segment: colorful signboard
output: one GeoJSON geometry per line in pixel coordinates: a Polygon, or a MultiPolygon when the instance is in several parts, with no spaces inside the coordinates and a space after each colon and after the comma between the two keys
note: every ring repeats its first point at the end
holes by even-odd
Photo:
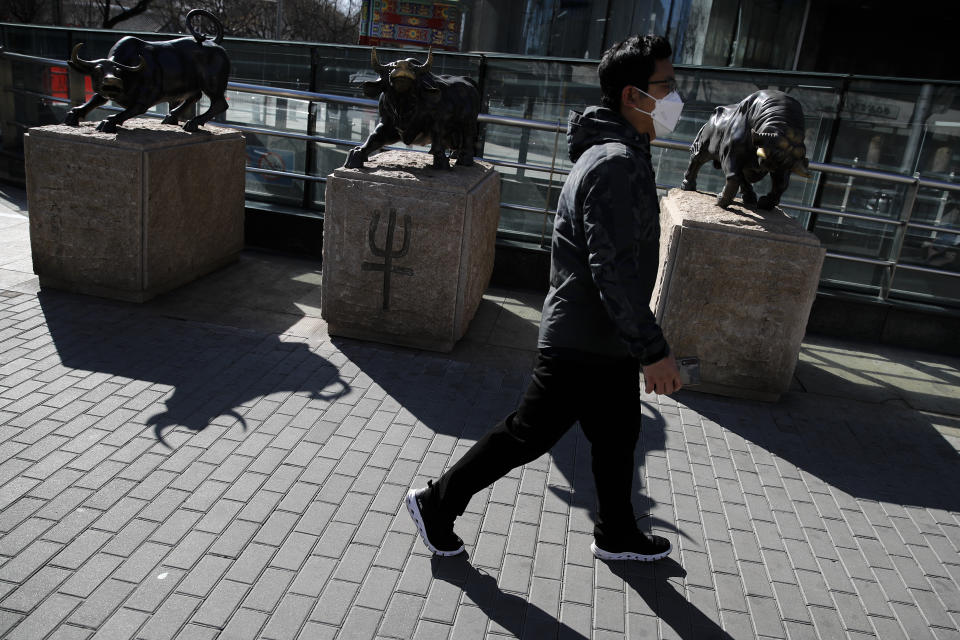
{"type": "Polygon", "coordinates": [[[462,13],[459,0],[447,0],[440,2],[429,0],[362,0],[359,44],[379,46],[420,46],[443,50],[459,51],[462,13]]]}

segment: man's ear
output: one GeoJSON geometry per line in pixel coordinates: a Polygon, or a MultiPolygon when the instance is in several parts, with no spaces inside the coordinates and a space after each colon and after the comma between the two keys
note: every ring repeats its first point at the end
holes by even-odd
{"type": "Polygon", "coordinates": [[[634,92],[632,85],[627,85],[622,88],[621,94],[621,105],[628,106],[637,106],[633,97],[634,92]]]}

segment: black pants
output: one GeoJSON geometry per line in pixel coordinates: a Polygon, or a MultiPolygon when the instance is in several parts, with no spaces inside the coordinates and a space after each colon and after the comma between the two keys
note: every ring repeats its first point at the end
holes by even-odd
{"type": "Polygon", "coordinates": [[[622,359],[580,358],[541,352],[536,363],[531,382],[517,410],[487,433],[452,467],[439,478],[436,484],[440,510],[452,517],[463,514],[471,497],[513,469],[534,460],[550,450],[575,422],[579,421],[590,443],[597,498],[596,534],[614,536],[633,530],[636,525],[631,502],[632,482],[635,473],[634,454],[640,431],[641,409],[639,386],[640,363],[634,358],[622,359]]]}

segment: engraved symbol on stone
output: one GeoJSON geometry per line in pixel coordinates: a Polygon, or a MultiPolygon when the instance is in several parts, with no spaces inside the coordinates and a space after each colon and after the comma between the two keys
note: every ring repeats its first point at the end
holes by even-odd
{"type": "Polygon", "coordinates": [[[383,272],[383,297],[382,310],[389,311],[391,276],[393,274],[413,276],[414,271],[408,268],[393,266],[393,260],[406,256],[409,251],[411,219],[410,215],[403,215],[403,238],[401,248],[395,251],[393,247],[397,223],[397,213],[396,209],[390,209],[385,242],[383,249],[376,247],[376,233],[381,221],[381,215],[380,211],[375,211],[370,223],[368,237],[368,245],[374,256],[385,259],[383,263],[362,262],[361,267],[362,271],[370,271],[383,272]]]}

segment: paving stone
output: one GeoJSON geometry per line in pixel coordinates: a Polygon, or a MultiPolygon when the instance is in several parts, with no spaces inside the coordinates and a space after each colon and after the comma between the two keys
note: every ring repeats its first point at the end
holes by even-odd
{"type": "Polygon", "coordinates": [[[54,525],[52,521],[40,518],[29,518],[20,524],[10,532],[0,539],[0,555],[7,556],[14,556],[42,535],[54,525]]]}
{"type": "Polygon", "coordinates": [[[923,616],[931,626],[946,628],[955,628],[956,624],[954,620],[944,607],[944,605],[938,597],[936,593],[924,590],[917,590],[911,589],[911,594],[914,598],[923,616]]]}
{"type": "Polygon", "coordinates": [[[883,617],[871,617],[870,620],[873,625],[877,638],[896,640],[908,640],[901,626],[896,619],[883,617]]]}
{"type": "Polygon", "coordinates": [[[45,566],[0,601],[0,606],[4,609],[24,613],[28,613],[52,593],[72,574],[68,570],[45,566]]]}
{"type": "Polygon", "coordinates": [[[10,640],[34,640],[44,637],[56,628],[73,610],[81,602],[79,598],[59,594],[55,594],[45,601],[30,614],[20,621],[21,622],[4,636],[10,640]]]}
{"type": "Polygon", "coordinates": [[[307,619],[315,603],[314,599],[292,594],[289,594],[282,599],[275,614],[271,616],[267,625],[263,632],[262,637],[268,640],[293,640],[300,637],[323,637],[319,635],[308,635],[301,636],[299,632],[301,627],[307,619]]]}
{"type": "Polygon", "coordinates": [[[202,601],[198,599],[184,595],[175,594],[169,597],[156,613],[148,619],[146,623],[136,636],[145,640],[166,640],[177,637],[179,630],[191,617],[202,601]]]}
{"type": "Polygon", "coordinates": [[[221,628],[225,626],[239,603],[243,600],[249,589],[248,585],[228,580],[219,582],[190,620],[195,623],[221,628]]]}
{"type": "Polygon", "coordinates": [[[164,566],[157,568],[141,581],[134,592],[124,603],[126,607],[152,613],[156,611],[162,603],[179,585],[182,580],[187,574],[183,571],[164,566]]]}
{"type": "Polygon", "coordinates": [[[907,637],[911,640],[928,640],[934,637],[925,619],[916,606],[898,602],[892,602],[891,606],[894,611],[896,619],[899,621],[905,632],[907,637]]]}
{"type": "Polygon", "coordinates": [[[88,597],[81,604],[68,618],[70,622],[95,629],[101,627],[104,623],[119,607],[135,589],[135,585],[117,580],[111,579],[105,581],[88,597]]]}
{"type": "MultiPolygon", "coordinates": [[[[530,371],[510,373],[441,356],[356,344],[349,352],[323,338],[304,352],[286,338],[155,318],[146,310],[60,298],[79,332],[62,359],[42,322],[51,309],[21,295],[19,353],[6,336],[0,378],[0,395],[36,379],[42,386],[21,386],[0,413],[0,579],[0,627],[8,629],[61,588],[93,592],[51,628],[50,638],[216,637],[275,637],[365,637],[577,637],[699,637],[715,637],[719,620],[732,637],[795,638],[872,636],[953,638],[960,607],[960,522],[948,511],[869,499],[812,456],[818,446],[829,456],[854,443],[824,405],[813,410],[809,393],[772,407],[710,398],[707,416],[671,399],[647,396],[645,436],[659,423],[664,443],[645,442],[643,513],[677,525],[677,557],[686,574],[658,583],[654,567],[635,567],[621,574],[591,556],[594,495],[583,435],[574,430],[556,449],[476,496],[456,526],[471,551],[470,564],[446,570],[420,544],[401,502],[408,486],[436,476],[517,401],[530,371]],[[157,444],[146,420],[168,409],[182,388],[213,397],[229,394],[248,429],[224,414],[202,431],[166,430],[172,453],[157,444]],[[116,369],[124,350],[152,362],[150,378],[75,370],[61,363],[98,353],[116,369]],[[312,399],[304,384],[322,388],[339,375],[353,387],[337,401],[312,399]],[[253,611],[236,600],[254,593],[273,613],[253,611]],[[167,356],[173,345],[197,358],[181,362],[167,356]],[[486,568],[489,577],[465,572],[469,565],[486,568]],[[317,374],[303,365],[325,359],[317,374]],[[324,614],[316,599],[336,605],[324,614]]],[[[851,424],[872,459],[889,455],[851,424]]],[[[891,417],[882,432],[888,442],[906,427],[891,417]]],[[[12,318],[0,311],[0,337],[12,318]]],[[[848,406],[837,415],[857,415],[848,406]]]]}
{"type": "Polygon", "coordinates": [[[0,580],[20,584],[27,580],[33,573],[43,566],[54,556],[61,551],[63,545],[41,540],[31,544],[17,555],[0,566],[0,580]]]}
{"type": "MultiPolygon", "coordinates": [[[[336,626],[341,624],[346,616],[353,601],[359,589],[357,584],[341,581],[331,580],[324,589],[310,618],[315,621],[336,626]]],[[[393,599],[390,606],[391,610],[394,602],[404,598],[414,598],[414,596],[408,596],[401,594],[396,594],[393,599]]],[[[406,620],[410,612],[406,611],[401,617],[406,620]]],[[[391,625],[393,631],[400,627],[391,625]]],[[[419,612],[420,608],[418,604],[415,615],[419,612]]],[[[389,609],[387,615],[390,616],[389,609]]]]}

